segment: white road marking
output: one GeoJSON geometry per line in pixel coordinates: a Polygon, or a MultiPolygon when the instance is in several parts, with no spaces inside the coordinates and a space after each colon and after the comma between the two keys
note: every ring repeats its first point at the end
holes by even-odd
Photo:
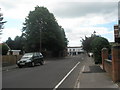
{"type": "Polygon", "coordinates": [[[85,68],[85,64],[82,69],[82,72],[84,72],[85,68]]]}
{"type": "MultiPolygon", "coordinates": [[[[80,78],[79,80],[80,76],[78,76],[77,81],[75,85],[75,88],[80,88],[80,78]]],[[[84,72],[85,68],[85,65],[84,65],[79,73],[79,75],[83,73],[81,72],[84,72]]]]}
{"type": "Polygon", "coordinates": [[[80,82],[78,82],[77,87],[78,88],[80,88],[80,82]]]}
{"type": "Polygon", "coordinates": [[[56,90],[64,81],[71,73],[80,63],[79,61],[67,74],[59,83],[55,86],[53,90],[56,90]]]}

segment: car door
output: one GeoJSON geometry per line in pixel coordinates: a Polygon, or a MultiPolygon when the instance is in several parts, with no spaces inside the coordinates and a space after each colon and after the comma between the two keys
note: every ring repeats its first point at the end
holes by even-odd
{"type": "Polygon", "coordinates": [[[34,53],[34,63],[38,63],[39,55],[38,57],[37,53],[34,53]]]}
{"type": "Polygon", "coordinates": [[[43,60],[43,56],[40,52],[39,54],[40,56],[40,60],[43,60]]]}

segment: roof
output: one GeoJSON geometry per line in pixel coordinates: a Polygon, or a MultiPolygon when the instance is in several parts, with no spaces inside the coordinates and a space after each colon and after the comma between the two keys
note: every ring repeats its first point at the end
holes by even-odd
{"type": "Polygon", "coordinates": [[[82,48],[82,46],[77,46],[75,47],[66,47],[69,48],[82,48]]]}
{"type": "Polygon", "coordinates": [[[11,51],[16,52],[20,52],[22,50],[8,50],[11,51]]]}

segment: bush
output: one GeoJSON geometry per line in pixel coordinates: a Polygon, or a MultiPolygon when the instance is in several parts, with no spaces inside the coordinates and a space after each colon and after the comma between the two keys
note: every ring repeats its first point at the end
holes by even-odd
{"type": "MultiPolygon", "coordinates": [[[[0,48],[2,51],[2,55],[6,55],[9,49],[8,48],[5,44],[1,44],[0,47],[0,48]]],[[[1,53],[1,52],[0,51],[0,53],[1,53]]]]}
{"type": "Polygon", "coordinates": [[[92,41],[91,45],[92,47],[92,51],[94,55],[94,58],[95,64],[99,64],[102,63],[101,51],[103,48],[107,48],[110,49],[110,45],[107,39],[106,39],[102,37],[97,37],[92,41]]]}

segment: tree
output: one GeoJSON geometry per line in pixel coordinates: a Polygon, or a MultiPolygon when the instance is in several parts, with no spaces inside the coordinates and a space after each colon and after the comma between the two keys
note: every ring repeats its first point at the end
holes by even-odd
{"type": "Polygon", "coordinates": [[[23,50],[24,44],[23,45],[24,41],[24,38],[20,36],[16,36],[14,40],[14,49],[17,50],[23,50]]]}
{"type": "MultiPolygon", "coordinates": [[[[4,14],[0,13],[0,36],[2,33],[1,34],[3,27],[4,23],[6,23],[6,21],[3,21],[3,15],[4,14]]],[[[0,9],[1,11],[1,7],[0,9]]]]}
{"type": "Polygon", "coordinates": [[[7,41],[6,39],[6,44],[9,46],[11,50],[14,49],[14,41],[9,37],[7,41]]]}
{"type": "Polygon", "coordinates": [[[2,50],[2,55],[6,55],[9,49],[3,42],[1,45],[0,43],[0,50],[2,50]]]}
{"type": "Polygon", "coordinates": [[[49,12],[47,8],[43,7],[36,6],[34,11],[30,11],[29,15],[28,16],[25,20],[24,26],[23,29],[23,35],[25,38],[26,39],[25,48],[27,52],[36,51],[40,51],[41,49],[41,45],[42,47],[42,51],[47,50],[51,51],[55,54],[56,54],[60,53],[58,52],[65,49],[67,43],[65,42],[67,42],[65,34],[64,29],[59,26],[56,19],[55,18],[53,14],[49,12]]]}
{"type": "Polygon", "coordinates": [[[87,51],[87,52],[91,52],[92,51],[92,47],[91,44],[93,40],[97,37],[100,37],[95,34],[92,34],[91,37],[86,37],[85,35],[85,39],[82,39],[82,43],[83,49],[87,51]]]}
{"type": "Polygon", "coordinates": [[[16,36],[14,40],[13,40],[9,37],[7,41],[6,39],[6,44],[9,46],[11,50],[19,50],[24,51],[24,48],[25,38],[21,36],[16,36]]]}
{"type": "Polygon", "coordinates": [[[101,51],[103,48],[107,48],[110,49],[110,45],[107,39],[106,39],[102,37],[97,37],[92,41],[91,45],[92,47],[92,51],[94,55],[94,59],[96,64],[101,63],[102,63],[101,52],[101,51]]]}

